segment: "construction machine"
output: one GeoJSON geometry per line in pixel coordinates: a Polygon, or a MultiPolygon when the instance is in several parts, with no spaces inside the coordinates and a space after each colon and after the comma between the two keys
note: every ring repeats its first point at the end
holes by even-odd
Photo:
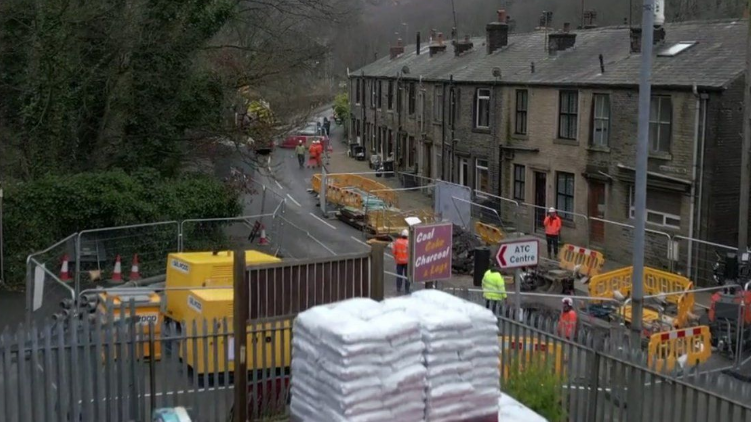
{"type": "MultiPolygon", "coordinates": [[[[172,324],[187,336],[187,346],[180,347],[179,355],[192,370],[201,375],[234,370],[233,344],[234,340],[231,334],[233,310],[233,263],[234,255],[232,251],[172,253],[168,255],[165,288],[151,291],[136,288],[131,292],[121,288],[98,294],[97,312],[101,318],[113,317],[117,321],[122,313],[128,317],[131,303],[135,305],[136,325],[144,325],[144,334],[148,335],[151,328],[154,332],[154,352],[147,347],[144,351],[144,357],[159,360],[162,354],[159,336],[163,322],[172,324]],[[213,336],[225,327],[229,327],[229,335],[213,336]]],[[[249,359],[249,370],[271,369],[288,367],[291,354],[290,346],[291,319],[255,325],[248,336],[248,344],[255,344],[255,350],[248,352],[249,356],[265,356],[265,359],[249,359]]],[[[282,262],[279,258],[261,252],[249,250],[246,254],[246,264],[250,266],[282,262]]]]}

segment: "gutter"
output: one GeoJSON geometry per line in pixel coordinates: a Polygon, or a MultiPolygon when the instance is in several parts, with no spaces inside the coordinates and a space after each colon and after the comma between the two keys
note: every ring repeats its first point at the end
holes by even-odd
{"type": "MultiPolygon", "coordinates": [[[[692,185],[692,181],[674,177],[670,176],[664,175],[660,173],[649,171],[647,171],[648,176],[653,176],[653,177],[671,181],[687,185],[692,185]]],[[[636,171],[634,167],[627,166],[621,163],[617,163],[617,168],[632,171],[636,171]]]]}

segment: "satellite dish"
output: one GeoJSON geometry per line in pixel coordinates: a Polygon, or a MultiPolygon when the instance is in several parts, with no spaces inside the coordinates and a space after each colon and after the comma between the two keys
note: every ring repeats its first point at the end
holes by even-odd
{"type": "Polygon", "coordinates": [[[496,78],[501,78],[501,76],[502,76],[500,67],[494,67],[492,70],[492,75],[496,78]]]}
{"type": "Polygon", "coordinates": [[[410,72],[410,71],[409,67],[405,65],[402,69],[402,74],[409,74],[410,72]]]}

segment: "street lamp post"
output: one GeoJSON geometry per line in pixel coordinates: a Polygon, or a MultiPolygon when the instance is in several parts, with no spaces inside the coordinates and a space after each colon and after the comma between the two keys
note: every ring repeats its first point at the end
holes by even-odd
{"type": "Polygon", "coordinates": [[[4,246],[3,229],[3,190],[0,186],[0,284],[4,284],[5,280],[4,275],[4,249],[3,244],[4,246]]]}

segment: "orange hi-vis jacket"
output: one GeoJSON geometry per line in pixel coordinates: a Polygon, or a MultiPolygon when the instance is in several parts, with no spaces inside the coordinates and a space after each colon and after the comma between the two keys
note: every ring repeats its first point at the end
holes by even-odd
{"type": "Polygon", "coordinates": [[[396,264],[408,264],[409,259],[408,254],[409,243],[408,239],[403,238],[399,238],[393,242],[392,247],[392,251],[396,264]]]}
{"type": "Polygon", "coordinates": [[[575,332],[577,321],[577,313],[573,309],[562,313],[559,321],[558,328],[559,335],[569,339],[573,338],[575,332]]]}
{"type": "Polygon", "coordinates": [[[548,216],[544,219],[545,235],[551,235],[558,236],[560,233],[562,221],[560,217],[556,215],[557,216],[548,216]]]}

